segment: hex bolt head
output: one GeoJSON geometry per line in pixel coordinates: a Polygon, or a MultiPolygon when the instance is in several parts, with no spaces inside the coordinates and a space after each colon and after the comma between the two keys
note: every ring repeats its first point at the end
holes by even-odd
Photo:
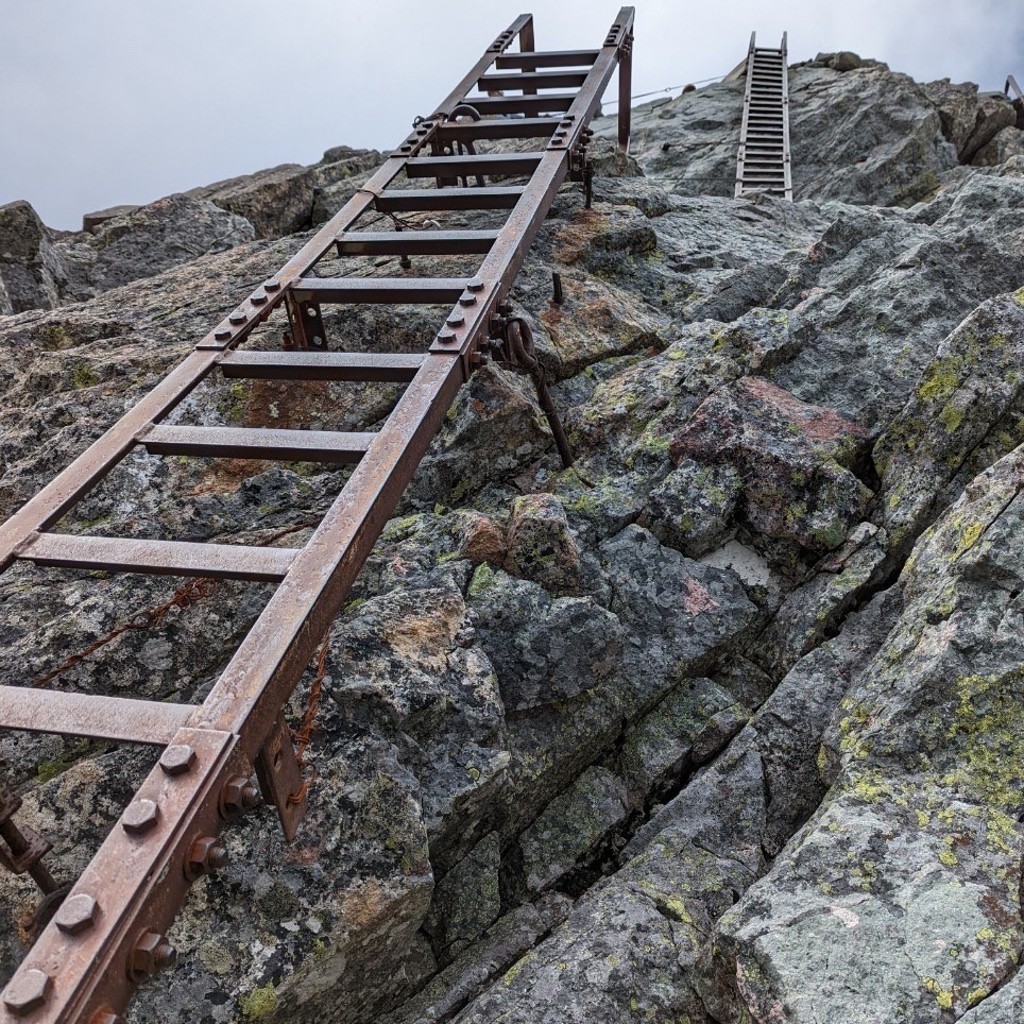
{"type": "Polygon", "coordinates": [[[459,304],[464,307],[470,307],[476,304],[477,300],[475,295],[469,294],[465,294],[459,298],[459,304]]]}
{"type": "Polygon", "coordinates": [[[95,898],[85,893],[80,893],[65,899],[56,914],[54,919],[57,926],[64,933],[70,935],[77,935],[86,930],[94,924],[98,908],[95,898]]]}
{"type": "Polygon", "coordinates": [[[443,329],[438,335],[438,340],[444,344],[450,344],[456,341],[456,335],[454,331],[447,329],[443,329]]]}
{"type": "Polygon", "coordinates": [[[3,992],[3,1003],[15,1016],[26,1016],[43,1005],[48,997],[52,984],[51,977],[42,970],[33,968],[17,973],[3,992]]]}
{"type": "Polygon", "coordinates": [[[214,334],[215,339],[221,341],[230,339],[233,333],[230,329],[224,328],[216,330],[214,334]]]}
{"type": "Polygon", "coordinates": [[[485,282],[480,277],[475,277],[466,282],[466,287],[472,292],[477,292],[483,290],[485,282]]]}
{"type": "Polygon", "coordinates": [[[280,290],[281,284],[275,279],[270,279],[264,283],[264,289],[268,292],[272,292],[280,290]]]}
{"type": "Polygon", "coordinates": [[[455,327],[462,326],[465,322],[465,318],[462,314],[454,313],[449,315],[446,322],[449,326],[455,327]]]}
{"type": "Polygon", "coordinates": [[[154,801],[147,799],[140,799],[135,801],[127,807],[122,816],[122,825],[125,831],[133,835],[141,835],[155,827],[159,819],[159,808],[154,801]]]}
{"type": "Polygon", "coordinates": [[[245,313],[240,311],[231,314],[229,317],[229,322],[236,325],[245,324],[247,317],[245,313]]]}
{"type": "Polygon", "coordinates": [[[235,776],[228,781],[223,790],[221,800],[221,809],[225,816],[232,816],[253,810],[261,804],[260,789],[245,776],[235,776]]]}
{"type": "Polygon", "coordinates": [[[130,956],[128,968],[129,977],[134,983],[174,965],[177,956],[175,948],[169,944],[164,936],[157,932],[147,931],[140,936],[130,956]]]}
{"type": "Polygon", "coordinates": [[[184,744],[175,744],[165,748],[159,762],[161,768],[167,775],[175,776],[187,773],[195,765],[197,758],[196,752],[191,746],[184,744]]]}
{"type": "Polygon", "coordinates": [[[229,858],[226,850],[219,838],[211,836],[202,836],[193,842],[185,866],[185,873],[190,881],[221,869],[227,865],[229,858]]]}

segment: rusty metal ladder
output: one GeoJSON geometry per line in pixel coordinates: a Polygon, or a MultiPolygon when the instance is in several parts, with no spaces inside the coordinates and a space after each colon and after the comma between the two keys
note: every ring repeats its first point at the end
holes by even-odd
{"type": "MultiPolygon", "coordinates": [[[[165,936],[194,879],[222,865],[225,853],[218,837],[226,823],[265,800],[276,805],[287,838],[292,838],[307,807],[306,789],[282,712],[462,384],[490,353],[529,364],[529,334],[507,303],[508,291],[563,179],[586,179],[589,125],[614,70],[619,69],[619,146],[628,148],[633,8],[624,7],[600,47],[574,51],[535,51],[532,15],[522,15],[494,42],[431,116],[421,120],[358,193],[281,268],[227,315],[163,381],[0,528],[0,572],[20,560],[43,566],[274,582],[278,587],[201,705],[177,704],[9,686],[0,686],[0,726],[163,747],[158,762],[0,995],[1,1024],[116,1024],[139,982],[175,959],[165,936]],[[164,455],[312,461],[353,465],[350,477],[304,548],[295,549],[89,536],[51,532],[51,528],[134,449],[164,455]],[[309,381],[388,381],[405,387],[382,430],[371,433],[169,425],[164,421],[180,402],[214,371],[227,377],[309,381]],[[440,303],[450,310],[420,355],[329,351],[321,306],[354,303],[440,303]],[[482,255],[478,270],[468,277],[319,277],[313,269],[333,249],[341,255],[482,255]],[[509,210],[504,225],[496,231],[357,230],[362,215],[460,210],[509,210]],[[241,344],[276,311],[287,318],[286,351],[246,351],[241,344]],[[512,139],[538,142],[529,152],[476,154],[475,141],[512,139]],[[494,174],[530,176],[524,185],[468,185],[494,174]],[[403,178],[435,178],[436,188],[391,187],[403,178]]],[[[16,824],[17,798],[0,799],[8,866],[32,873],[44,890],[52,880],[40,861],[49,845],[16,824]]]]}
{"type": "Polygon", "coordinates": [[[736,198],[755,192],[768,192],[781,195],[789,201],[793,198],[789,133],[788,54],[787,33],[783,34],[779,49],[756,47],[756,33],[751,33],[746,68],[746,84],[736,173],[735,194],[736,198]]]}

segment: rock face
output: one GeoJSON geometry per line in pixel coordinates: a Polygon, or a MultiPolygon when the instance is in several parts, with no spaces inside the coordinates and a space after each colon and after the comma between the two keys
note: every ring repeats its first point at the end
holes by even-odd
{"type": "Polygon", "coordinates": [[[285,165],[166,197],[144,206],[122,205],[84,215],[82,232],[50,232],[27,202],[20,201],[0,207],[0,314],[55,307],[95,297],[99,293],[195,260],[206,254],[221,252],[254,238],[275,239],[306,229],[335,213],[381,161],[381,153],[341,146],[328,150],[321,161],[313,166],[285,165]]]}
{"type": "Polygon", "coordinates": [[[0,315],[37,308],[51,308],[59,303],[66,280],[66,273],[49,237],[47,230],[28,202],[19,201],[0,206],[0,315]]]}
{"type": "MultiPolygon", "coordinates": [[[[228,831],[233,864],[197,885],[173,933],[180,965],[140,990],[131,1021],[367,1024],[592,1022],[1010,1024],[1024,1011],[1022,888],[1024,856],[1024,166],[1014,124],[1002,126],[962,165],[1001,108],[970,84],[919,83],[845,51],[792,69],[795,201],[730,198],[741,95],[726,82],[637,110],[635,163],[601,148],[614,123],[599,121],[593,209],[570,184],[559,193],[511,296],[532,325],[577,461],[563,471],[528,381],[489,363],[463,389],[329,635],[308,761],[312,808],[290,847],[265,808],[228,831]],[[551,303],[551,271],[561,274],[566,300],[551,303]]],[[[312,168],[285,166],[108,217],[86,236],[51,237],[25,203],[0,209],[0,326],[5,401],[0,411],[0,513],[10,514],[175,364],[221,315],[297,249],[300,231],[336,210],[366,172],[370,155],[340,148],[312,168]]],[[[199,700],[266,599],[266,586],[49,571],[20,564],[0,577],[0,681],[180,701],[199,700]]],[[[61,529],[105,535],[299,545],[337,493],[341,476],[315,466],[132,455],[61,529]]],[[[0,736],[8,780],[23,796],[25,821],[55,841],[48,863],[62,880],[81,870],[152,757],[41,734],[0,736]]],[[[391,385],[244,384],[213,377],[173,415],[178,423],[372,430],[397,398],[391,385]]],[[[436,325],[425,312],[328,315],[327,332],[354,350],[420,351],[436,325]]],[[[25,881],[0,874],[0,975],[8,975],[24,950],[19,927],[35,896],[25,881]]],[[[293,725],[306,714],[313,668],[286,712],[293,725]]]]}

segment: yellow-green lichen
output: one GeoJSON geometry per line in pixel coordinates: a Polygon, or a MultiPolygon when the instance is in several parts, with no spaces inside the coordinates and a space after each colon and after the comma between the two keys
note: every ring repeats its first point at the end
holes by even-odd
{"type": "Polygon", "coordinates": [[[917,397],[924,402],[946,401],[959,385],[965,359],[957,354],[938,359],[928,367],[922,380],[917,389],[917,397]]]}
{"type": "Polygon", "coordinates": [[[277,1007],[277,995],[273,983],[268,982],[266,985],[255,988],[245,997],[240,1002],[240,1007],[244,1020],[258,1020],[267,1016],[277,1007]]]}
{"type": "Polygon", "coordinates": [[[97,384],[99,380],[98,376],[90,365],[83,363],[75,367],[71,372],[71,383],[75,389],[83,389],[91,387],[97,384]]]}
{"type": "Polygon", "coordinates": [[[485,562],[477,567],[470,581],[468,589],[468,596],[471,598],[477,598],[481,596],[495,584],[496,575],[493,569],[485,562]]]}
{"type": "Polygon", "coordinates": [[[939,416],[940,420],[948,434],[954,433],[958,430],[962,423],[964,418],[964,413],[959,409],[950,403],[944,406],[939,416]]]}
{"type": "Polygon", "coordinates": [[[934,995],[939,1006],[944,1009],[948,1009],[952,1007],[953,1003],[953,989],[943,989],[938,980],[932,977],[926,977],[922,979],[922,986],[929,992],[934,995]]]}

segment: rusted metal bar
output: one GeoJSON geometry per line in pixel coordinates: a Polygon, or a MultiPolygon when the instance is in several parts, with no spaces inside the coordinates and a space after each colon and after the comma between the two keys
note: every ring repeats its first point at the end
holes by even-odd
{"type": "Polygon", "coordinates": [[[238,545],[115,538],[45,533],[38,535],[18,554],[18,558],[45,566],[84,569],[277,582],[286,574],[297,551],[280,548],[257,548],[238,545]]]}
{"type": "Polygon", "coordinates": [[[330,353],[258,351],[234,350],[224,354],[217,364],[226,378],[338,381],[368,381],[406,383],[412,380],[425,358],[419,354],[372,353],[330,353]]]}
{"type": "Polygon", "coordinates": [[[409,160],[406,170],[409,177],[461,176],[482,174],[521,175],[532,174],[540,161],[543,153],[515,153],[509,154],[425,157],[409,160]]]}
{"type": "Polygon", "coordinates": [[[345,464],[359,461],[365,454],[375,435],[371,433],[352,433],[325,431],[155,425],[142,435],[141,442],[151,454],[202,456],[297,461],[314,461],[345,464]]]}
{"type": "Polygon", "coordinates": [[[466,120],[442,123],[434,133],[440,142],[466,142],[478,140],[501,140],[523,138],[549,138],[559,125],[561,120],[557,117],[525,117],[482,120],[466,120]]]}
{"type": "MultiPolygon", "coordinates": [[[[30,1019],[33,1024],[113,1024],[139,982],[174,959],[164,934],[196,877],[224,863],[218,836],[224,824],[259,803],[259,790],[250,778],[256,770],[265,797],[276,805],[287,837],[294,836],[308,799],[282,711],[438,428],[456,392],[469,375],[497,304],[505,298],[559,186],[587,144],[587,126],[632,34],[633,10],[624,7],[577,92],[554,99],[527,95],[514,101],[562,111],[541,154],[533,154],[530,181],[520,189],[391,190],[387,186],[416,159],[497,58],[519,37],[528,74],[534,45],[532,17],[524,14],[499,36],[432,117],[422,122],[358,193],[279,270],[227,316],[162,384],[0,529],[0,567],[19,556],[67,564],[182,572],[200,568],[272,576],[281,582],[202,704],[194,708],[38,691],[28,701],[0,687],[0,726],[57,731],[137,742],[167,744],[160,760],[74,887],[65,906],[92,909],[81,927],[61,927],[63,910],[44,930],[0,998],[0,1024],[30,1019]],[[355,462],[349,480],[301,551],[47,535],[45,531],[137,444],[159,453],[355,462]],[[216,366],[233,376],[324,380],[394,380],[407,386],[378,434],[172,426],[160,421],[216,366]],[[359,216],[392,203],[391,209],[511,209],[506,223],[489,242],[477,275],[464,278],[322,278],[311,275],[316,264],[333,246],[350,244],[359,216]],[[443,303],[451,308],[426,354],[407,356],[316,352],[246,353],[233,351],[272,313],[286,306],[299,348],[326,342],[319,313],[320,302],[443,303]],[[102,707],[123,724],[100,721],[102,707]],[[44,707],[58,713],[44,720],[44,707]]],[[[403,250],[413,243],[420,232],[403,232],[403,250]]]]}
{"type": "Polygon", "coordinates": [[[600,54],[600,50],[572,50],[568,51],[530,51],[526,53],[507,53],[497,58],[494,63],[496,68],[500,70],[504,69],[532,67],[582,67],[592,65],[600,54]]]}
{"type": "Polygon", "coordinates": [[[0,686],[0,718],[6,728],[21,729],[120,742],[129,742],[164,746],[170,743],[195,710],[194,706],[155,701],[149,701],[10,686],[0,686]]]}
{"type": "Polygon", "coordinates": [[[545,112],[562,111],[570,108],[576,97],[577,93],[550,93],[534,95],[482,97],[473,99],[473,104],[483,116],[517,114],[536,116],[545,112]]]}
{"type": "Polygon", "coordinates": [[[58,885],[46,866],[42,862],[42,858],[53,848],[51,843],[28,827],[17,825],[12,816],[21,808],[22,800],[14,794],[0,788],[0,858],[0,862],[6,870],[18,875],[28,873],[42,893],[49,895],[57,891],[58,885]]]}
{"type": "Polygon", "coordinates": [[[297,281],[295,287],[299,294],[315,295],[319,301],[330,303],[393,303],[449,304],[456,302],[466,286],[466,279],[439,279],[410,277],[393,279],[381,278],[302,278],[297,281]]]}
{"type": "MultiPolygon", "coordinates": [[[[512,209],[516,204],[524,191],[521,186],[488,187],[479,188],[409,189],[393,190],[379,195],[376,200],[376,209],[382,213],[451,210],[494,209],[512,209]]],[[[453,122],[445,124],[437,129],[438,135],[465,127],[500,122],[453,122]]]]}
{"type": "Polygon", "coordinates": [[[410,230],[390,232],[352,232],[341,235],[336,242],[339,256],[374,255],[461,255],[486,253],[497,237],[497,231],[472,230],[466,231],[423,231],[410,230]]]}
{"type": "Polygon", "coordinates": [[[532,72],[523,71],[515,74],[489,74],[481,77],[478,82],[478,88],[484,92],[503,90],[523,90],[543,88],[562,88],[575,89],[580,87],[586,79],[587,71],[569,72],[564,71],[532,72]]]}
{"type": "Polygon", "coordinates": [[[619,67],[618,76],[618,97],[617,112],[618,116],[617,137],[619,149],[624,153],[628,152],[631,132],[632,63],[633,35],[631,31],[618,52],[619,67]]]}

